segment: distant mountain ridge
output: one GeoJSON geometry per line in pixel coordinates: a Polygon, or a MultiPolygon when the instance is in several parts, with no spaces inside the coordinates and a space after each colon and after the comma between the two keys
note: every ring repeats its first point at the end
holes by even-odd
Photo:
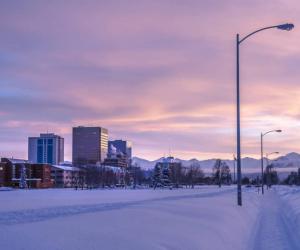
{"type": "MultiPolygon", "coordinates": [[[[300,154],[293,152],[283,156],[281,156],[272,160],[269,160],[269,163],[273,163],[276,168],[280,168],[282,170],[286,169],[289,170],[295,168],[300,168],[300,154]]],[[[183,160],[175,157],[175,161],[181,162],[183,166],[188,167],[192,164],[199,164],[202,169],[206,172],[211,172],[212,169],[215,163],[216,159],[198,160],[197,159],[183,160]]],[[[249,157],[241,158],[243,171],[248,172],[259,172],[261,165],[261,159],[257,159],[249,157]]],[[[163,157],[153,161],[151,161],[137,157],[133,157],[133,164],[138,164],[141,168],[150,170],[154,168],[155,164],[163,160],[163,157]]],[[[234,162],[235,161],[226,159],[222,161],[224,161],[228,164],[233,172],[234,162]]],[[[264,162],[266,167],[266,165],[266,158],[264,162]]]]}

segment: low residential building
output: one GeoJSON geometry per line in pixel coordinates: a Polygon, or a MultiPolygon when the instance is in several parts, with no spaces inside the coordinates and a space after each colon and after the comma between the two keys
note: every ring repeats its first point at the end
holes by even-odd
{"type": "Polygon", "coordinates": [[[78,184],[80,181],[82,169],[68,165],[54,165],[52,166],[51,167],[51,177],[54,183],[54,186],[59,188],[70,187],[78,186],[78,184]]]}
{"type": "Polygon", "coordinates": [[[12,169],[5,163],[0,162],[0,187],[3,186],[12,186],[12,182],[11,178],[12,174],[12,169]]]}
{"type": "Polygon", "coordinates": [[[25,187],[34,188],[49,188],[53,186],[53,182],[51,180],[51,166],[47,164],[31,164],[29,161],[17,159],[1,158],[1,162],[0,167],[2,173],[0,173],[1,177],[0,178],[0,186],[7,186],[18,187],[27,188],[25,187]]]}
{"type": "Polygon", "coordinates": [[[106,166],[110,166],[122,168],[126,168],[128,167],[128,163],[127,159],[123,157],[120,154],[119,156],[111,157],[105,159],[103,165],[106,166]]]}

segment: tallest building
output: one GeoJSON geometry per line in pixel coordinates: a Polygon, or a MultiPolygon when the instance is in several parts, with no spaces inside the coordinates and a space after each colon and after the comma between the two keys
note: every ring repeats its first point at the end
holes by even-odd
{"type": "Polygon", "coordinates": [[[81,126],[77,127],[73,127],[72,160],[74,165],[78,165],[95,164],[98,162],[103,162],[107,156],[108,148],[108,130],[104,128],[100,127],[88,127],[81,126]]]}

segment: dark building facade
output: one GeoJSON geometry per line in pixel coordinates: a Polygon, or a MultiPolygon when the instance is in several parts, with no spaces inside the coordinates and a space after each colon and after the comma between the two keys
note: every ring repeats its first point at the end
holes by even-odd
{"type": "Polygon", "coordinates": [[[125,168],[130,166],[131,164],[132,150],[132,144],[130,141],[120,140],[115,140],[113,141],[109,141],[108,146],[108,157],[104,162],[105,165],[113,166],[118,167],[125,168]]]}
{"type": "Polygon", "coordinates": [[[51,166],[47,164],[32,164],[25,160],[14,159],[2,158],[0,165],[0,186],[6,186],[19,187],[21,179],[24,178],[24,183],[25,181],[27,187],[38,188],[50,188],[54,185],[51,179],[51,166]]]}
{"type": "Polygon", "coordinates": [[[118,167],[123,168],[127,168],[128,166],[128,164],[127,159],[122,156],[118,156],[114,157],[110,157],[105,159],[103,165],[108,166],[118,167]]]}
{"type": "Polygon", "coordinates": [[[109,155],[114,154],[122,154],[127,157],[125,158],[131,159],[132,157],[132,144],[130,141],[120,140],[112,140],[114,141],[109,141],[108,145],[109,151],[109,155]],[[112,152],[115,151],[117,152],[112,152]]]}
{"type": "Polygon", "coordinates": [[[54,182],[54,186],[57,187],[61,188],[70,187],[75,187],[80,182],[79,178],[83,175],[83,170],[80,169],[69,165],[53,165],[55,166],[51,166],[51,177],[54,182]]]}
{"type": "Polygon", "coordinates": [[[12,186],[12,168],[9,167],[8,164],[4,163],[5,162],[0,162],[0,187],[3,186],[9,187],[7,186],[12,186]]]}
{"type": "Polygon", "coordinates": [[[79,126],[79,127],[73,127],[72,159],[74,166],[78,166],[90,164],[102,163],[107,156],[108,150],[108,130],[104,128],[100,127],[87,127],[79,126]]]}

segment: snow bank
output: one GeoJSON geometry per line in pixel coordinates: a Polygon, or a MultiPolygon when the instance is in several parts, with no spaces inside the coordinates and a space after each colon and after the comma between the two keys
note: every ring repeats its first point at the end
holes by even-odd
{"type": "Polygon", "coordinates": [[[0,191],[13,191],[14,189],[10,187],[0,187],[0,191]]]}
{"type": "Polygon", "coordinates": [[[289,220],[291,228],[293,228],[294,234],[297,234],[298,239],[300,236],[299,227],[300,229],[300,187],[294,186],[278,186],[277,185],[276,190],[283,202],[282,203],[282,211],[288,220],[289,220]]]}

